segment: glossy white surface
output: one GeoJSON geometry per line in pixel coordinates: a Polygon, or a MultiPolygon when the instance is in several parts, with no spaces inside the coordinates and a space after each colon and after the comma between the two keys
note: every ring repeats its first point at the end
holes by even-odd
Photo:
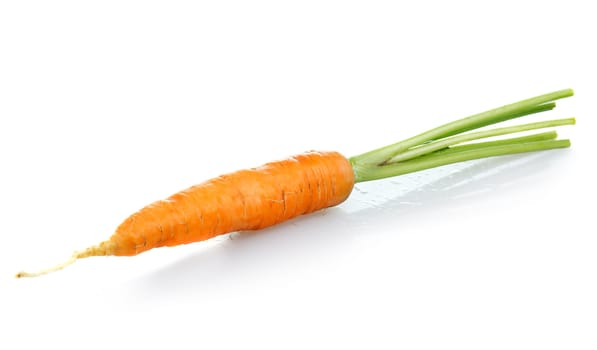
{"type": "Polygon", "coordinates": [[[61,348],[118,349],[123,347],[189,349],[249,348],[556,349],[593,349],[597,347],[597,237],[594,227],[595,96],[597,83],[593,12],[587,2],[502,2],[490,5],[473,2],[437,2],[397,5],[392,2],[217,2],[213,4],[106,1],[96,4],[62,1],[0,4],[0,214],[0,320],[2,349],[61,348]],[[182,247],[155,250],[133,258],[92,258],[44,278],[21,280],[11,278],[18,270],[42,268],[65,260],[71,252],[107,238],[120,221],[140,207],[207,178],[310,149],[332,149],[351,155],[393,142],[448,121],[531,96],[568,87],[576,89],[576,96],[559,102],[556,110],[528,120],[576,116],[579,125],[561,128],[561,135],[572,139],[572,149],[471,162],[359,185],[345,204],[258,232],[242,233],[182,247]]]}

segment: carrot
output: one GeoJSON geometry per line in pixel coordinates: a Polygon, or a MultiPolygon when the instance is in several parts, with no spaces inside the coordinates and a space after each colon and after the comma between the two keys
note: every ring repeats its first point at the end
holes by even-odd
{"type": "Polygon", "coordinates": [[[461,144],[465,142],[536,129],[574,124],[573,118],[546,121],[475,132],[466,132],[503,121],[553,109],[555,100],[573,95],[572,90],[567,89],[535,97],[452,122],[397,143],[349,158],[335,152],[309,152],[257,167],[220,176],[189,188],[143,208],[126,219],[109,239],[96,245],[75,253],[67,262],[52,268],[32,273],[20,271],[15,277],[33,277],[61,269],[79,259],[94,256],[133,256],[157,247],[173,246],[206,240],[222,234],[244,230],[257,230],[277,224],[301,215],[340,204],[348,198],[355,183],[391,177],[453,163],[494,156],[569,147],[569,140],[556,140],[557,135],[554,131],[500,140],[461,144]]]}
{"type": "Polygon", "coordinates": [[[172,246],[205,240],[232,231],[262,229],[301,215],[339,204],[348,197],[354,185],[354,177],[350,162],[337,152],[309,152],[280,161],[269,163],[255,169],[243,170],[221,176],[175,194],[164,200],[156,202],[142,209],[128,218],[117,228],[115,233],[108,241],[82,252],[83,255],[105,255],[132,256],[153,248],[164,246],[172,246]]]}

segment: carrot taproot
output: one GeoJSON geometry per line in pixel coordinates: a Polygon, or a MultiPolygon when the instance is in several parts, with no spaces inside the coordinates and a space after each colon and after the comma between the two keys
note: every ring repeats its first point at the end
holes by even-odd
{"type": "Polygon", "coordinates": [[[283,160],[269,163],[259,167],[223,175],[175,194],[166,199],[150,204],[128,218],[117,228],[115,233],[108,241],[83,253],[93,255],[105,255],[132,256],[153,248],[164,246],[172,246],[205,240],[232,231],[262,229],[301,215],[339,204],[348,197],[354,185],[354,175],[349,160],[336,152],[309,152],[283,160]]]}
{"type": "Polygon", "coordinates": [[[574,118],[553,120],[470,133],[465,132],[512,119],[553,109],[557,99],[572,96],[572,90],[567,89],[539,96],[451,122],[400,142],[349,158],[337,152],[309,152],[257,167],[220,176],[189,188],[143,208],[126,219],[109,239],[96,245],[75,253],[67,262],[52,268],[32,273],[20,271],[15,277],[32,277],[59,270],[79,259],[94,256],[133,256],[157,247],[173,246],[206,240],[222,234],[244,230],[257,230],[277,224],[301,215],[340,204],[348,198],[355,183],[391,177],[453,163],[494,156],[569,147],[569,140],[556,140],[557,135],[554,131],[520,137],[474,143],[461,143],[507,134],[549,127],[574,124],[574,118]]]}
{"type": "Polygon", "coordinates": [[[172,246],[206,240],[233,231],[262,229],[295,217],[339,204],[348,198],[354,186],[354,175],[350,161],[338,152],[322,152],[312,151],[282,160],[268,163],[259,167],[222,175],[177,193],[164,200],[157,201],[143,208],[126,219],[109,239],[99,244],[78,252],[66,263],[55,268],[34,273],[20,272],[16,277],[32,277],[62,268],[78,259],[94,256],[132,256],[156,247],[172,246]]]}

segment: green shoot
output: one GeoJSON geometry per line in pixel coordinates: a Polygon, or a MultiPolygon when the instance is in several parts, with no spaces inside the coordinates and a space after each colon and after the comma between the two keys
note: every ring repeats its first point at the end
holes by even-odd
{"type": "Polygon", "coordinates": [[[520,137],[510,138],[492,141],[479,142],[460,145],[451,146],[447,148],[437,151],[431,153],[426,156],[429,156],[439,154],[453,153],[483,147],[497,146],[530,142],[552,140],[557,138],[557,133],[554,131],[549,131],[520,137]]]}
{"type": "Polygon", "coordinates": [[[571,143],[567,140],[554,140],[557,136],[555,131],[520,137],[461,145],[462,143],[536,129],[575,124],[575,118],[560,119],[466,133],[465,132],[512,119],[554,109],[556,104],[552,101],[574,95],[572,89],[566,89],[539,96],[494,109],[449,123],[396,143],[350,158],[355,174],[356,182],[368,181],[395,176],[453,163],[488,157],[527,152],[569,147],[571,143]]]}
{"type": "Polygon", "coordinates": [[[563,119],[540,122],[488,130],[464,134],[443,139],[430,143],[425,144],[415,148],[412,148],[404,152],[400,153],[389,159],[386,163],[402,162],[438,150],[445,148],[449,146],[465,142],[485,138],[498,136],[513,133],[526,131],[543,128],[575,124],[575,118],[569,118],[567,119],[563,119]]]}

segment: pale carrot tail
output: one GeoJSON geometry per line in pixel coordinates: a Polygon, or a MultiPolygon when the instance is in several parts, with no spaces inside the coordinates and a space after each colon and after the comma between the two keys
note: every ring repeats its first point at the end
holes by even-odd
{"type": "Polygon", "coordinates": [[[16,278],[31,277],[36,277],[61,270],[68,266],[73,264],[79,259],[85,258],[93,256],[98,256],[113,255],[113,243],[109,241],[104,241],[104,242],[81,251],[76,252],[66,261],[60,264],[53,267],[33,272],[22,271],[17,273],[15,276],[16,278]]]}
{"type": "Polygon", "coordinates": [[[37,277],[43,275],[61,270],[77,261],[77,257],[74,253],[68,260],[61,264],[54,266],[54,267],[41,270],[33,272],[28,272],[24,271],[18,272],[15,276],[16,278],[31,277],[37,277]]]}

